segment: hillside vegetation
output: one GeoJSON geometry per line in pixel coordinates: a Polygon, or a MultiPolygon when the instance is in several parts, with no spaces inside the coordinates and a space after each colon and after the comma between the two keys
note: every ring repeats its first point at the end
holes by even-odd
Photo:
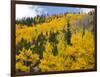
{"type": "MultiPolygon", "coordinates": [[[[29,19],[35,21],[33,22],[29,22],[32,24],[24,24],[18,21],[17,20],[16,27],[16,71],[19,72],[40,72],[57,71],[74,70],[78,70],[93,69],[94,67],[95,62],[94,57],[95,42],[94,41],[94,24],[93,20],[94,14],[60,14],[62,15],[57,15],[42,17],[37,16],[35,19],[31,18],[29,19]]],[[[25,18],[24,20],[26,21],[25,18]]]]}

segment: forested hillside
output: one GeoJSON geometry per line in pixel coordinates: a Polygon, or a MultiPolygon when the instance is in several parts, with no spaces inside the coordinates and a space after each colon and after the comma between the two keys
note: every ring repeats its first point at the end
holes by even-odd
{"type": "Polygon", "coordinates": [[[87,14],[83,13],[83,14],[78,13],[74,14],[72,13],[68,13],[56,15],[48,16],[50,15],[45,15],[37,16],[33,18],[24,18],[20,20],[16,20],[16,71],[19,72],[39,72],[56,71],[75,70],[79,70],[90,69],[94,68],[94,62],[95,64],[94,55],[95,54],[94,51],[95,47],[94,36],[94,13],[91,12],[87,14]]]}

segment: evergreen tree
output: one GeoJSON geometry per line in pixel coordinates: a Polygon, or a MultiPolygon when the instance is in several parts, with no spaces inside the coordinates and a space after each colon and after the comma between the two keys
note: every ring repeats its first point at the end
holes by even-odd
{"type": "Polygon", "coordinates": [[[67,30],[65,30],[63,31],[65,35],[65,39],[68,45],[71,45],[71,38],[72,34],[70,29],[70,25],[69,20],[68,18],[67,25],[67,30]]]}

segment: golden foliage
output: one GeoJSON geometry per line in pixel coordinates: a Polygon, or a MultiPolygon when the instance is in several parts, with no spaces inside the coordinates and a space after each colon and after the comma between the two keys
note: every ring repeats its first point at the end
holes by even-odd
{"type": "Polygon", "coordinates": [[[33,66],[39,59],[39,58],[38,54],[34,53],[34,55],[30,49],[28,50],[27,50],[23,48],[21,52],[20,50],[20,54],[16,55],[16,70],[25,71],[30,71],[30,66],[33,66]],[[28,62],[32,62],[31,63],[28,67],[27,65],[28,62]]]}
{"type": "Polygon", "coordinates": [[[75,70],[91,69],[94,68],[94,62],[95,64],[94,55],[95,54],[94,51],[95,47],[94,36],[92,32],[87,30],[84,31],[84,34],[80,27],[79,27],[77,31],[76,26],[74,26],[74,21],[82,19],[83,16],[86,16],[83,14],[68,14],[59,18],[55,18],[49,22],[47,22],[30,27],[26,27],[26,26],[21,28],[20,25],[16,25],[16,46],[20,45],[22,39],[26,40],[28,44],[32,42],[33,42],[31,46],[31,47],[35,48],[34,40],[37,41],[38,36],[42,33],[46,40],[43,45],[44,46],[43,57],[41,60],[39,57],[40,55],[41,54],[33,53],[35,50],[27,49],[23,48],[22,50],[18,50],[19,52],[16,56],[16,70],[25,71],[30,71],[30,66],[32,66],[40,59],[40,64],[39,62],[38,69],[42,70],[41,71],[41,72],[54,71],[75,70]],[[71,39],[71,45],[69,45],[66,43],[66,39],[63,30],[66,30],[67,18],[70,17],[70,24],[72,34],[71,39]],[[51,37],[51,33],[58,33],[55,38],[56,38],[57,42],[58,43],[54,43],[50,42],[49,38],[51,37]],[[32,62],[31,63],[29,66],[26,64],[24,64],[28,62],[32,62]],[[58,54],[56,55],[53,54],[53,52],[58,52],[58,54]],[[58,50],[54,50],[55,46],[57,49],[58,50]]]}

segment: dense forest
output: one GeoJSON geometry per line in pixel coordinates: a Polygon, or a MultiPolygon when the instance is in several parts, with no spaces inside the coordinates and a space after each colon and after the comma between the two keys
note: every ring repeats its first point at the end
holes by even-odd
{"type": "Polygon", "coordinates": [[[75,70],[81,70],[90,69],[94,68],[95,64],[94,55],[95,43],[94,32],[95,34],[94,27],[95,29],[94,20],[94,11],[92,11],[87,14],[88,13],[67,13],[49,16],[50,15],[38,15],[33,18],[34,17],[28,17],[16,20],[16,72],[41,72],[56,71],[75,70]]]}

